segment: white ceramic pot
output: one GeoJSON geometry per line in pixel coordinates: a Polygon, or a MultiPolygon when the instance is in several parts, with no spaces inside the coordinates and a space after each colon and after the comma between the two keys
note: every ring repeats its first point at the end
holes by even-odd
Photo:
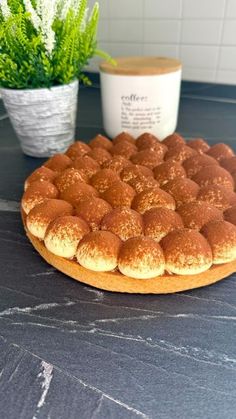
{"type": "Polygon", "coordinates": [[[161,140],[175,131],[177,124],[178,111],[180,94],[181,74],[181,64],[179,60],[160,57],[122,57],[115,58],[117,65],[115,66],[109,63],[102,63],[100,66],[101,88],[102,98],[103,122],[106,133],[112,138],[122,131],[132,134],[135,138],[145,132],[149,132],[155,135],[161,140]]]}
{"type": "Polygon", "coordinates": [[[79,84],[77,80],[67,85],[56,86],[51,88],[17,90],[11,89],[1,89],[2,98],[13,126],[20,141],[23,152],[29,156],[38,157],[48,157],[56,153],[63,153],[74,140],[76,123],[77,100],[79,84]]]}

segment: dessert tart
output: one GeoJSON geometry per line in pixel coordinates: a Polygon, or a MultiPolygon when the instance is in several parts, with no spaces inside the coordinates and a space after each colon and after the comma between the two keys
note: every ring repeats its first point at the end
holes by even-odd
{"type": "Polygon", "coordinates": [[[209,285],[226,277],[236,271],[236,195],[235,191],[236,169],[236,157],[233,150],[227,145],[222,143],[210,147],[204,139],[198,138],[186,142],[181,135],[174,133],[161,142],[148,132],[135,139],[128,133],[121,133],[112,141],[99,134],[87,144],[77,140],[64,154],[54,155],[26,179],[21,204],[22,217],[27,235],[35,248],[47,262],[74,279],[104,290],[133,293],[171,293],[209,285]]]}

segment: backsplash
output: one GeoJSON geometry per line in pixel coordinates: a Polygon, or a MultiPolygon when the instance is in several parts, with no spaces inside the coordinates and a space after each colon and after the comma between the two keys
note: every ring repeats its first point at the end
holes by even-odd
{"type": "MultiPolygon", "coordinates": [[[[108,52],[113,56],[124,55],[154,55],[175,57],[180,59],[183,64],[183,79],[188,80],[232,84],[236,84],[236,0],[103,0],[99,0],[101,15],[98,38],[100,47],[108,52]]],[[[92,61],[88,69],[98,71],[98,59],[92,61]]],[[[94,0],[90,0],[90,5],[94,4],[94,0]]]]}

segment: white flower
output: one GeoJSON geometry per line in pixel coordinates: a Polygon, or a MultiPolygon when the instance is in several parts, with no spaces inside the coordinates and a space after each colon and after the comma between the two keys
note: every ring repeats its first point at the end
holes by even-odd
{"type": "Polygon", "coordinates": [[[31,17],[31,21],[33,25],[37,31],[40,29],[41,24],[41,20],[39,16],[37,14],[33,6],[32,5],[30,0],[23,0],[24,2],[25,8],[27,12],[29,12],[31,17]]]}
{"type": "Polygon", "coordinates": [[[55,33],[52,27],[56,14],[58,1],[56,0],[40,0],[41,6],[41,30],[44,43],[46,49],[49,55],[51,55],[54,47],[55,41],[55,33]]]}
{"type": "Polygon", "coordinates": [[[6,21],[11,15],[11,11],[8,5],[7,0],[0,0],[0,6],[2,13],[3,16],[6,21]]]}

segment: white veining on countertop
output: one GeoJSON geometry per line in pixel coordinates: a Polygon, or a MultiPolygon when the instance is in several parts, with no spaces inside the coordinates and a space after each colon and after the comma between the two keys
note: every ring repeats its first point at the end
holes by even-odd
{"type": "Polygon", "coordinates": [[[19,212],[20,210],[20,206],[19,202],[6,200],[2,199],[0,199],[0,211],[6,211],[15,212],[19,212]]]}
{"type": "Polygon", "coordinates": [[[95,299],[94,297],[93,301],[97,301],[99,302],[103,301],[104,297],[104,292],[93,288],[86,287],[86,290],[91,293],[95,295],[95,299]]]}
{"type": "Polygon", "coordinates": [[[36,416],[39,412],[42,406],[44,405],[46,398],[48,392],[50,387],[51,381],[53,377],[53,366],[50,364],[44,361],[41,362],[42,370],[38,375],[38,377],[43,378],[43,381],[41,385],[43,391],[41,396],[38,402],[37,407],[36,415],[33,416],[33,419],[37,419],[37,416],[36,416]]]}
{"type": "Polygon", "coordinates": [[[40,310],[47,310],[55,307],[59,307],[64,306],[62,307],[69,306],[76,304],[76,303],[72,301],[68,301],[64,303],[56,303],[58,302],[52,303],[47,303],[41,304],[31,307],[14,307],[6,309],[1,312],[0,313],[0,317],[6,316],[23,313],[29,313],[40,310]]]}
{"type": "MultiPolygon", "coordinates": [[[[63,370],[58,366],[54,364],[48,362],[40,357],[34,353],[23,347],[17,344],[13,343],[11,345],[23,351],[40,360],[42,365],[44,369],[43,373],[41,373],[44,378],[42,385],[44,390],[42,395],[38,403],[40,408],[45,401],[50,385],[52,378],[52,371],[54,370],[68,377],[74,381],[78,383],[83,387],[92,391],[100,396],[100,398],[108,399],[110,401],[131,412],[137,416],[141,417],[144,419],[149,419],[149,416],[141,411],[126,403],[125,403],[118,399],[113,397],[105,392],[94,386],[86,382],[70,373],[65,370],[63,370]]],[[[32,419],[36,419],[35,415],[32,419]]]]}

